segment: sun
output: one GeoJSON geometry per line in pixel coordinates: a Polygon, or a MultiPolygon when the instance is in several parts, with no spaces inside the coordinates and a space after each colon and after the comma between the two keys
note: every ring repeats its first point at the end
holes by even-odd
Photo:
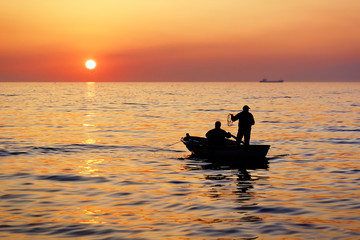
{"type": "Polygon", "coordinates": [[[92,70],[90,69],[94,69],[96,66],[96,62],[94,60],[90,59],[91,60],[87,60],[85,63],[86,68],[92,70]]]}

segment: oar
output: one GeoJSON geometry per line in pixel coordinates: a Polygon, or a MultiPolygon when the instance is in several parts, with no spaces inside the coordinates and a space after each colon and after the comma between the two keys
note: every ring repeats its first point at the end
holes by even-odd
{"type": "MultiPolygon", "coordinates": [[[[237,139],[237,137],[233,135],[229,132],[232,138],[233,137],[236,141],[237,139]]],[[[243,140],[242,142],[241,140],[240,143],[244,144],[243,140]]]]}
{"type": "Polygon", "coordinates": [[[230,133],[231,137],[232,137],[237,140],[237,137],[233,135],[230,133]]]}

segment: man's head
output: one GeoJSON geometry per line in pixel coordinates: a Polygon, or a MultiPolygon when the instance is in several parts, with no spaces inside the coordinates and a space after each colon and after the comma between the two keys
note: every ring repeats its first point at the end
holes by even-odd
{"type": "Polygon", "coordinates": [[[249,111],[250,108],[248,107],[250,106],[244,105],[243,107],[243,111],[249,111]]]}
{"type": "Polygon", "coordinates": [[[216,121],[215,123],[215,127],[216,129],[220,129],[221,125],[221,122],[220,121],[216,121]]]}

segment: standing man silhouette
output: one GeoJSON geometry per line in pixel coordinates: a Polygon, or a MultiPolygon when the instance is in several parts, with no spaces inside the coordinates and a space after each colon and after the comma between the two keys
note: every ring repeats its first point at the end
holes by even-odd
{"type": "Polygon", "coordinates": [[[243,137],[244,137],[244,145],[249,145],[250,142],[251,128],[255,123],[254,117],[253,116],[249,111],[250,108],[246,105],[244,106],[243,107],[243,111],[234,116],[235,115],[231,114],[231,120],[234,121],[238,120],[238,127],[237,142],[240,146],[240,143],[243,137]]]}

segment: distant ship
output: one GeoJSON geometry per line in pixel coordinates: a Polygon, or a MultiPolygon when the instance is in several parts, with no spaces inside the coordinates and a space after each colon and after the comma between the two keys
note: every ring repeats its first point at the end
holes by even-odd
{"type": "Polygon", "coordinates": [[[265,77],[264,79],[259,82],[266,83],[281,83],[285,81],[283,80],[267,80],[265,77]]]}

